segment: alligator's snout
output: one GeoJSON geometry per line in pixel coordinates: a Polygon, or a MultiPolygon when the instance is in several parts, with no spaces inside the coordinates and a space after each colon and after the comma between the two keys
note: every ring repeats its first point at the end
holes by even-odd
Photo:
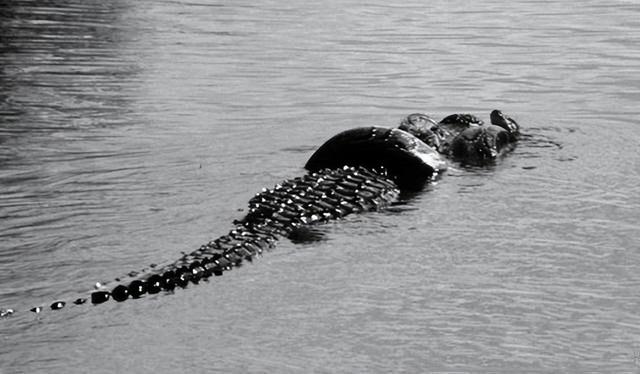
{"type": "Polygon", "coordinates": [[[500,110],[493,110],[490,115],[491,123],[496,126],[498,126],[508,131],[510,135],[514,137],[518,135],[520,127],[516,121],[502,113],[500,110]]]}

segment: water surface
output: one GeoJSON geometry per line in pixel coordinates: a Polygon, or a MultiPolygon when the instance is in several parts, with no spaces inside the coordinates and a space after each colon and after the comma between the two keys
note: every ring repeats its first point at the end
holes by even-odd
{"type": "Polygon", "coordinates": [[[527,134],[515,151],[492,168],[464,169],[454,165],[440,181],[406,203],[385,212],[360,215],[318,228],[323,240],[302,245],[285,241],[257,261],[197,287],[133,302],[78,308],[36,316],[26,313],[0,321],[0,371],[7,372],[280,372],[385,372],[456,371],[631,372],[640,368],[640,260],[638,227],[640,184],[639,130],[640,67],[640,6],[631,1],[586,1],[577,6],[562,2],[451,2],[325,1],[303,4],[277,2],[96,1],[74,0],[50,2],[15,0],[0,7],[0,307],[21,309],[88,291],[94,283],[176,257],[228,231],[254,192],[303,173],[302,164],[323,141],[343,129],[371,124],[392,126],[407,114],[421,110],[439,118],[455,112],[471,112],[486,118],[494,107],[513,115],[527,134]]]}

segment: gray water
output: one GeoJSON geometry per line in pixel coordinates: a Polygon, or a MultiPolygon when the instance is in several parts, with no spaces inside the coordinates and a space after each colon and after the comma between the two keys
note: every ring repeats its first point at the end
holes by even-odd
{"type": "Polygon", "coordinates": [[[634,1],[474,1],[319,1],[306,3],[276,1],[190,2],[186,1],[0,0],[0,307],[13,307],[22,313],[0,321],[0,372],[203,372],[238,373],[486,371],[509,372],[640,372],[640,186],[640,109],[640,5],[634,1]],[[27,308],[89,291],[94,284],[155,263],[171,260],[228,231],[253,194],[284,179],[302,175],[304,162],[323,141],[343,129],[374,124],[391,127],[407,114],[421,110],[439,118],[452,113],[471,112],[485,118],[496,107],[518,119],[526,135],[515,151],[490,168],[464,169],[453,165],[440,181],[406,203],[387,211],[356,216],[318,227],[319,241],[297,245],[286,240],[252,264],[175,293],[116,304],[77,307],[34,315],[27,308]]]}

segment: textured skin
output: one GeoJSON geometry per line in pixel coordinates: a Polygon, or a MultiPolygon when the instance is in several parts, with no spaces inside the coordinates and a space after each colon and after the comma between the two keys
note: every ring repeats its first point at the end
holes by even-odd
{"type": "Polygon", "coordinates": [[[271,189],[261,192],[249,201],[249,211],[243,219],[235,222],[237,226],[227,234],[182,257],[176,262],[156,268],[128,284],[114,287],[111,291],[101,289],[90,296],[93,304],[105,302],[111,296],[118,301],[125,301],[129,296],[138,297],[146,293],[156,293],[163,289],[172,290],[177,286],[184,287],[191,281],[196,283],[203,277],[218,275],[256,256],[274,245],[279,238],[291,236],[298,228],[315,223],[344,217],[348,214],[377,209],[395,200],[401,190],[419,190],[446,168],[445,162],[437,152],[409,133],[400,130],[376,127],[364,127],[344,131],[325,142],[311,157],[304,167],[311,172],[305,176],[285,181],[271,189]]]}
{"type": "MultiPolygon", "coordinates": [[[[302,226],[344,217],[349,214],[372,210],[385,206],[397,198],[399,190],[395,184],[383,175],[362,167],[344,167],[336,169],[324,169],[298,178],[287,180],[277,185],[272,189],[261,192],[249,201],[249,213],[241,220],[236,222],[236,227],[227,234],[202,246],[197,250],[185,255],[175,262],[157,269],[140,279],[135,280],[124,286],[116,286],[110,293],[117,301],[125,301],[129,295],[139,297],[145,292],[152,293],[186,286],[189,281],[196,283],[201,279],[213,275],[221,275],[246,260],[250,261],[265,250],[274,246],[278,239],[288,236],[302,226]]],[[[108,291],[97,291],[92,298],[92,303],[99,303],[107,300],[108,291]]]]}
{"type": "Polygon", "coordinates": [[[518,140],[520,132],[520,126],[515,120],[504,114],[498,110],[493,110],[490,115],[491,123],[496,126],[503,128],[507,132],[509,136],[509,141],[514,142],[518,140]]]}
{"type": "Polygon", "coordinates": [[[491,114],[491,125],[485,125],[483,121],[470,114],[453,114],[446,117],[437,123],[426,114],[415,113],[410,115],[401,122],[398,129],[403,129],[431,146],[440,153],[452,159],[459,161],[464,164],[479,165],[490,163],[507,150],[519,139],[519,126],[515,121],[498,110],[494,110],[491,114]]]}
{"type": "Polygon", "coordinates": [[[206,268],[221,271],[252,257],[273,246],[279,238],[286,237],[302,226],[341,218],[349,214],[378,209],[387,205],[396,199],[399,193],[397,186],[388,178],[378,173],[362,167],[344,167],[337,169],[326,169],[282,182],[272,189],[262,191],[249,201],[249,211],[243,219],[235,222],[237,226],[226,235],[208,243],[197,250],[183,257],[176,262],[160,270],[160,272],[174,271],[184,266],[190,266],[198,261],[211,260],[223,263],[207,265],[206,268]]]}
{"type": "Polygon", "coordinates": [[[491,120],[492,124],[486,125],[480,120],[471,115],[454,115],[446,118],[440,123],[447,122],[443,125],[451,129],[453,125],[459,132],[450,139],[448,152],[450,157],[459,161],[465,164],[471,164],[475,165],[493,162],[500,154],[509,149],[517,140],[519,136],[519,126],[514,120],[508,117],[498,110],[494,110],[491,114],[491,120]],[[456,118],[451,118],[455,116],[459,116],[456,118]]]}
{"type": "MultiPolygon", "coordinates": [[[[100,304],[112,298],[119,302],[149,294],[173,290],[178,287],[186,287],[189,282],[197,284],[201,280],[212,275],[219,276],[246,261],[250,261],[265,250],[274,247],[279,239],[289,236],[297,230],[306,226],[341,218],[350,214],[379,209],[396,200],[400,192],[398,186],[383,173],[362,167],[345,167],[319,170],[297,178],[286,180],[269,190],[265,189],[250,200],[248,214],[242,219],[234,222],[236,226],[229,233],[209,242],[191,253],[184,255],[175,262],[143,271],[141,275],[131,277],[130,281],[108,288],[103,284],[87,298],[77,298],[72,303],[78,305],[87,303],[100,304]]],[[[67,301],[54,301],[48,309],[57,310],[66,307],[67,301]]],[[[0,317],[8,317],[14,313],[14,309],[1,309],[0,317]]],[[[37,306],[30,310],[36,313],[43,311],[46,306],[37,306]]]]}
{"type": "Polygon", "coordinates": [[[413,113],[403,119],[398,127],[398,129],[405,131],[415,136],[429,146],[437,150],[440,146],[442,135],[437,132],[438,123],[427,115],[420,113],[413,113]]]}
{"type": "MultiPolygon", "coordinates": [[[[197,284],[201,279],[214,275],[218,276],[274,246],[280,238],[292,236],[296,231],[313,224],[341,218],[353,213],[380,209],[396,200],[401,190],[417,191],[447,168],[441,154],[470,163],[481,163],[492,159],[518,139],[519,127],[515,121],[496,110],[491,115],[492,125],[486,126],[473,115],[451,115],[437,123],[426,115],[417,113],[409,116],[402,122],[399,129],[368,127],[347,130],[328,140],[314,153],[305,166],[309,173],[301,177],[287,180],[268,190],[264,190],[249,201],[249,210],[244,218],[235,222],[235,227],[229,232],[171,263],[130,275],[129,281],[111,288],[98,284],[98,290],[90,294],[89,298],[76,298],[72,304],[84,304],[89,300],[94,304],[100,304],[112,298],[119,301],[187,286],[189,282],[197,284]]],[[[56,301],[48,306],[53,310],[63,309],[68,302],[56,301]]],[[[14,314],[14,309],[0,309],[0,318],[14,314]]],[[[30,310],[39,314],[46,307],[38,306],[30,310]]]]}

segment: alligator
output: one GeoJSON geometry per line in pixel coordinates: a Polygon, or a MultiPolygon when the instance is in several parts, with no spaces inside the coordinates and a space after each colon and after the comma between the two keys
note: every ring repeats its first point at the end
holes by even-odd
{"type": "MultiPolygon", "coordinates": [[[[100,304],[112,299],[118,302],[186,287],[190,282],[196,284],[211,276],[219,276],[273,247],[279,239],[289,237],[313,224],[342,218],[350,214],[381,209],[397,201],[402,192],[420,190],[447,169],[445,158],[469,165],[483,165],[491,162],[514,146],[519,136],[519,126],[516,121],[495,109],[490,116],[491,124],[487,125],[471,114],[453,114],[437,122],[426,114],[416,113],[407,116],[396,128],[364,127],[347,130],[332,137],[316,150],[305,165],[306,175],[284,181],[271,189],[265,189],[250,200],[247,214],[244,218],[234,221],[235,226],[229,233],[207,243],[191,253],[185,254],[176,261],[160,266],[154,265],[138,273],[131,273],[128,283],[117,277],[118,286],[96,283],[96,290],[86,296],[67,301],[61,300],[31,308],[32,312],[39,313],[46,309],[59,310],[70,304],[100,304]]],[[[0,318],[14,314],[15,309],[0,309],[0,318]]]]}

